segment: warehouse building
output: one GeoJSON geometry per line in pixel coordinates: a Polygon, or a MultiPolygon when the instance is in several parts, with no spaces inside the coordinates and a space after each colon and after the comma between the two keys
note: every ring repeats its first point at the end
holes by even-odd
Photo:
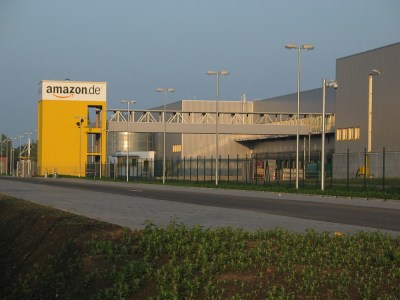
{"type": "MultiPolygon", "coordinates": [[[[218,155],[222,159],[240,157],[262,159],[266,164],[268,160],[274,160],[277,168],[290,170],[295,167],[297,111],[297,93],[260,100],[247,101],[244,95],[239,101],[184,100],[147,110],[109,109],[106,117],[106,84],[63,81],[43,81],[39,111],[39,158],[40,174],[57,171],[73,175],[90,176],[112,171],[95,165],[112,164],[119,166],[113,169],[113,176],[125,176],[127,169],[131,177],[143,172],[150,176],[160,176],[160,165],[151,165],[151,161],[161,162],[165,154],[169,161],[181,161],[187,159],[210,158],[208,169],[213,169],[212,158],[218,155]],[[123,165],[130,165],[126,170],[123,165]],[[85,126],[78,127],[79,122],[85,126]]],[[[326,162],[333,165],[333,176],[337,178],[348,176],[348,169],[351,177],[364,173],[370,176],[381,176],[383,155],[387,156],[389,168],[388,176],[400,176],[400,141],[399,137],[400,119],[396,117],[400,107],[400,42],[384,47],[337,59],[336,69],[338,89],[326,89],[326,131],[325,148],[326,162]]],[[[321,161],[322,87],[300,93],[300,168],[305,170],[306,164],[321,161]]]]}
{"type": "Polygon", "coordinates": [[[384,47],[337,59],[336,66],[336,74],[339,87],[336,96],[336,136],[334,162],[334,176],[339,177],[346,177],[344,173],[347,168],[347,151],[352,154],[349,160],[350,177],[354,178],[359,172],[363,173],[365,164],[365,171],[369,177],[381,177],[384,167],[382,163],[385,150],[386,154],[386,177],[400,177],[400,135],[399,131],[400,125],[400,119],[397,115],[400,111],[400,42],[384,47]]]}

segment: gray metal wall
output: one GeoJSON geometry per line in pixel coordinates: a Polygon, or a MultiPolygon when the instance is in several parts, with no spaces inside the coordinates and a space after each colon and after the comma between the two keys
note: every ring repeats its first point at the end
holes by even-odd
{"type": "MultiPolygon", "coordinates": [[[[271,139],[264,141],[255,141],[250,147],[253,149],[254,153],[269,153],[292,152],[296,152],[296,136],[291,136],[293,137],[271,139]]],[[[299,142],[300,150],[302,153],[305,148],[307,153],[309,150],[314,151],[320,151],[322,146],[321,139],[321,135],[311,135],[309,136],[301,136],[299,142]]],[[[326,153],[330,151],[334,150],[334,138],[333,134],[327,134],[325,141],[325,149],[326,153]]]]}
{"type": "Polygon", "coordinates": [[[352,152],[363,152],[367,145],[368,113],[368,76],[373,68],[381,70],[381,75],[373,77],[373,107],[372,130],[372,152],[381,152],[384,145],[387,151],[400,151],[400,119],[399,115],[400,109],[400,43],[391,45],[354,55],[338,59],[336,63],[336,74],[339,87],[336,96],[336,128],[360,127],[360,139],[351,141],[336,141],[335,150],[336,153],[345,153],[348,149],[352,152]]]}
{"type": "MultiPolygon", "coordinates": [[[[170,134],[166,133],[166,157],[177,157],[181,158],[186,157],[208,157],[215,156],[216,150],[216,143],[215,134],[170,134]],[[182,152],[173,152],[173,145],[180,145],[182,146],[182,152]]],[[[203,113],[204,112],[216,112],[216,100],[183,100],[176,102],[167,104],[166,110],[178,110],[203,113]]],[[[227,155],[239,155],[243,157],[250,152],[248,148],[243,145],[236,142],[237,135],[219,134],[219,144],[218,153],[223,157],[227,157],[227,155]]],[[[219,112],[252,112],[252,101],[224,101],[218,102],[218,108],[219,112]]],[[[162,158],[163,152],[163,133],[154,133],[154,150],[158,159],[162,158]]],[[[163,106],[161,106],[153,109],[163,109],[163,106]]]]}
{"type": "MultiPolygon", "coordinates": [[[[199,134],[195,135],[185,134],[184,133],[183,138],[182,156],[191,156],[195,157],[198,156],[215,157],[216,153],[216,139],[214,134],[199,134]]],[[[219,143],[218,151],[220,156],[226,158],[228,155],[233,156],[239,155],[241,157],[245,157],[246,154],[250,154],[250,150],[243,145],[234,140],[239,136],[224,134],[218,134],[218,145],[219,143]]]]}
{"type": "MultiPolygon", "coordinates": [[[[214,134],[198,134],[196,135],[184,134],[182,138],[182,156],[186,157],[191,156],[195,157],[198,156],[215,157],[216,151],[216,140],[214,134]]],[[[234,138],[238,137],[234,135],[218,134],[218,153],[223,157],[227,157],[227,155],[238,155],[244,157],[249,151],[246,147],[236,142],[234,138]]],[[[194,101],[188,100],[182,100],[182,107],[184,111],[197,111],[202,112],[207,111],[211,112],[216,111],[216,100],[198,100],[194,101]]],[[[219,101],[218,106],[218,112],[252,112],[252,103],[254,102],[248,101],[244,102],[240,101],[219,101]]]]}
{"type": "MultiPolygon", "coordinates": [[[[258,101],[254,101],[253,105],[255,112],[289,112],[297,113],[297,93],[290,94],[271,98],[258,101]]],[[[322,113],[322,88],[312,89],[314,90],[302,91],[300,94],[300,113],[322,113]]],[[[335,113],[335,89],[326,89],[326,113],[335,113]]],[[[321,86],[322,84],[322,78],[321,80],[321,86]]]]}
{"type": "MultiPolygon", "coordinates": [[[[216,100],[182,100],[182,110],[185,111],[211,112],[216,112],[216,100]]],[[[219,112],[251,112],[253,111],[252,107],[253,103],[252,101],[248,101],[244,102],[240,101],[229,101],[225,100],[220,102],[219,100],[218,107],[219,112]]]]}
{"type": "MultiPolygon", "coordinates": [[[[173,150],[173,145],[177,145],[182,144],[182,134],[173,133],[173,134],[166,133],[166,146],[165,144],[166,157],[170,158],[173,157],[181,157],[181,153],[174,153],[173,150]]],[[[154,143],[155,158],[159,159],[163,158],[163,133],[153,133],[154,143]]]]}

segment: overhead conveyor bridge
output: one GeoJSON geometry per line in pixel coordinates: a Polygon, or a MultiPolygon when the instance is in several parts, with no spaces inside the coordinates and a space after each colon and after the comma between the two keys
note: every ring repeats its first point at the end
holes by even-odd
{"type": "MultiPolygon", "coordinates": [[[[112,114],[108,122],[108,130],[115,132],[125,132],[154,133],[161,132],[191,134],[215,134],[217,127],[219,134],[267,135],[295,135],[297,127],[297,113],[265,112],[218,112],[218,124],[216,124],[217,119],[217,115],[215,111],[211,112],[207,111],[202,112],[198,111],[162,110],[130,110],[128,115],[128,110],[118,109],[109,109],[108,112],[112,114]]],[[[321,132],[322,117],[322,113],[300,113],[299,135],[304,135],[321,132]]],[[[326,124],[327,132],[333,131],[335,123],[335,114],[326,114],[326,124]]]]}

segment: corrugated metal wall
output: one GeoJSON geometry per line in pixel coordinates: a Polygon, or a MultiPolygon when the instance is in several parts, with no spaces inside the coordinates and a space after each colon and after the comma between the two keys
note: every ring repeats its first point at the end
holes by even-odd
{"type": "MultiPolygon", "coordinates": [[[[182,137],[182,157],[197,156],[215,157],[216,150],[215,143],[215,134],[184,134],[182,137]]],[[[248,148],[240,144],[235,141],[236,135],[225,135],[219,134],[219,144],[218,153],[223,157],[227,157],[227,155],[239,155],[243,157],[250,152],[248,148]]],[[[216,108],[216,100],[182,100],[182,110],[184,111],[215,112],[216,108]]],[[[252,112],[252,106],[253,102],[249,101],[244,102],[240,101],[220,101],[218,107],[219,112],[252,112]]]]}
{"type": "Polygon", "coordinates": [[[336,96],[336,129],[341,128],[360,127],[360,139],[351,141],[336,141],[335,150],[336,153],[344,153],[348,149],[352,152],[362,152],[367,146],[368,114],[368,94],[369,88],[368,77],[372,69],[377,69],[381,71],[381,75],[373,77],[373,106],[372,129],[372,152],[381,152],[384,145],[388,151],[400,151],[400,61],[400,43],[395,44],[354,55],[338,59],[336,73],[339,86],[336,96]]]}
{"type": "MultiPolygon", "coordinates": [[[[254,102],[254,112],[297,112],[297,93],[292,93],[294,94],[290,94],[272,98],[262,100],[254,102]]],[[[300,98],[300,113],[322,113],[322,88],[315,89],[306,91],[301,91],[300,98]]],[[[335,110],[335,89],[326,89],[326,113],[333,113],[335,110]]],[[[322,85],[322,78],[321,80],[321,87],[322,85]]]]}

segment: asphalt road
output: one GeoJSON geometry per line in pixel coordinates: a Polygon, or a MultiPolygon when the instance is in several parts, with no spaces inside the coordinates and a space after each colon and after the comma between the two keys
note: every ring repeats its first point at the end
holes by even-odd
{"type": "MultiPolygon", "coordinates": [[[[17,182],[78,190],[84,192],[94,192],[112,195],[119,195],[164,201],[165,206],[169,203],[191,204],[199,206],[238,210],[278,216],[358,226],[400,232],[400,201],[392,201],[338,198],[284,194],[285,195],[263,192],[253,192],[213,189],[191,188],[144,184],[133,184],[72,179],[16,178],[0,177],[1,181],[17,182]]],[[[0,193],[4,192],[0,188],[0,193]]]]}

